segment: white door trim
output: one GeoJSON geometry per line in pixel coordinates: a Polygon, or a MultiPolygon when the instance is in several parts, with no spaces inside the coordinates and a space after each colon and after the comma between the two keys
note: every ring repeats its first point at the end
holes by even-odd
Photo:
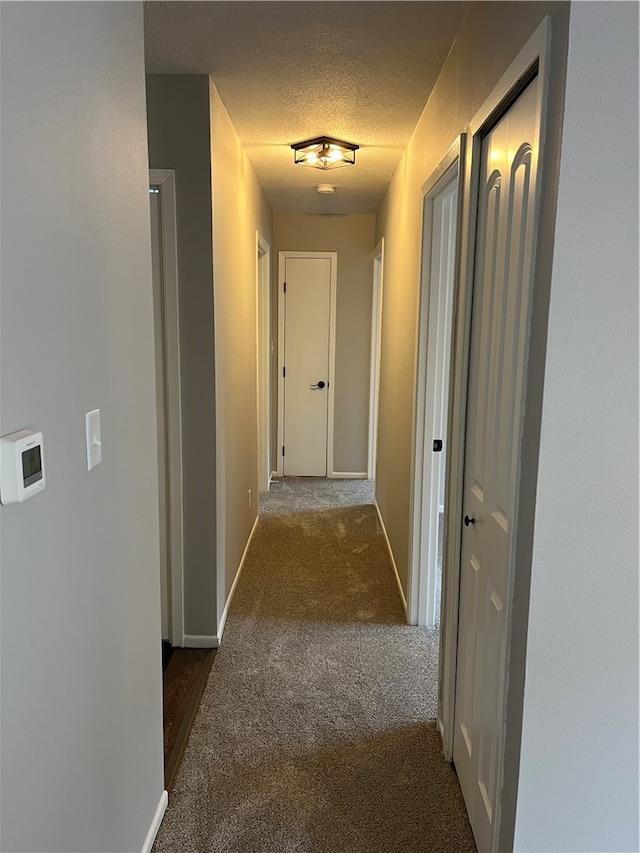
{"type": "Polygon", "coordinates": [[[149,184],[160,188],[164,284],[165,339],[166,355],[167,431],[168,461],[167,470],[169,486],[169,529],[171,613],[170,633],[172,645],[180,647],[184,645],[184,563],[183,540],[183,490],[180,357],[177,234],[175,171],[166,169],[150,169],[149,174],[149,184]]]}
{"type": "Polygon", "coordinates": [[[284,442],[284,379],[285,309],[284,289],[285,279],[285,265],[288,258],[323,258],[331,260],[330,287],[329,339],[328,417],[327,432],[327,478],[335,477],[334,466],[334,426],[335,382],[335,344],[337,285],[337,252],[279,251],[278,256],[279,260],[278,271],[278,431],[276,476],[283,477],[283,464],[282,449],[284,442]]]}
{"type": "MultiPolygon", "coordinates": [[[[450,452],[446,478],[446,515],[451,519],[462,519],[464,488],[464,464],[467,392],[478,200],[480,157],[483,137],[531,80],[537,69],[538,79],[539,152],[544,152],[549,78],[550,20],[547,15],[503,75],[470,124],[471,139],[465,157],[465,212],[460,242],[461,252],[459,287],[456,303],[457,318],[454,333],[451,393],[447,442],[450,452]]],[[[446,631],[441,630],[440,675],[443,719],[445,724],[443,739],[445,759],[452,761],[453,747],[458,622],[459,612],[461,545],[461,522],[447,525],[443,574],[450,582],[443,590],[443,609],[454,616],[446,631]]],[[[508,603],[508,620],[504,678],[505,712],[509,677],[512,599],[508,603]]],[[[504,713],[498,758],[499,787],[503,794],[506,725],[504,713]]],[[[498,851],[502,820],[512,820],[513,815],[505,815],[500,795],[494,829],[493,850],[498,851]]],[[[518,512],[520,474],[518,470],[517,480],[514,540],[518,539],[518,529],[523,519],[518,512]]],[[[510,597],[513,592],[513,567],[517,556],[513,548],[510,570],[510,597]]],[[[537,227],[534,231],[533,257],[535,278],[537,231],[537,227]]],[[[540,192],[538,188],[535,204],[535,218],[539,216],[540,192]]],[[[515,807],[515,797],[508,809],[515,807]]]]}
{"type": "Polygon", "coordinates": [[[375,479],[379,406],[379,395],[381,348],[381,332],[384,266],[384,239],[383,237],[374,250],[373,257],[374,266],[373,277],[372,308],[371,350],[370,361],[370,390],[368,436],[368,452],[367,475],[368,479],[375,479]]]}
{"type": "MultiPolygon", "coordinates": [[[[430,320],[430,300],[433,211],[434,200],[446,186],[454,181],[458,184],[455,249],[454,292],[459,272],[460,227],[463,195],[461,161],[464,157],[465,136],[461,135],[452,145],[422,188],[423,206],[421,281],[418,312],[419,322],[416,351],[416,373],[412,449],[413,484],[410,514],[412,520],[409,545],[410,565],[408,597],[408,614],[410,625],[431,624],[425,618],[426,608],[421,606],[422,601],[435,593],[435,575],[429,566],[429,577],[425,576],[424,568],[427,564],[429,537],[425,528],[425,517],[433,518],[434,507],[425,505],[425,492],[430,492],[433,473],[430,466],[431,450],[425,445],[432,437],[426,434],[425,419],[433,389],[428,388],[428,336],[430,320]]],[[[443,435],[445,442],[445,471],[449,463],[449,443],[443,435]]],[[[450,622],[451,614],[443,615],[441,625],[450,622]]],[[[450,388],[446,393],[447,402],[450,397],[450,388]]],[[[443,589],[446,582],[443,574],[443,589]]]]}
{"type": "Polygon", "coordinates": [[[270,458],[271,440],[270,396],[271,370],[270,290],[271,284],[270,267],[271,263],[270,247],[267,241],[256,230],[256,301],[257,405],[258,451],[258,491],[268,491],[271,477],[271,462],[270,458]]]}

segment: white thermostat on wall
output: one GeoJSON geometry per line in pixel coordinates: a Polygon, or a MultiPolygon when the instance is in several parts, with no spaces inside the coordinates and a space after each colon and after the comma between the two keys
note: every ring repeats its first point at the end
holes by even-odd
{"type": "Polygon", "coordinates": [[[45,476],[43,438],[42,433],[25,429],[0,438],[0,502],[4,505],[24,501],[45,488],[45,476]]]}

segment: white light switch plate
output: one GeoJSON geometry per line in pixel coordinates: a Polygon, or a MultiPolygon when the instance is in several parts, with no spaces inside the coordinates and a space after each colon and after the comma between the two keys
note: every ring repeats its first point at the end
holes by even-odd
{"type": "Polygon", "coordinates": [[[89,471],[96,467],[102,460],[100,410],[96,409],[85,414],[86,439],[87,467],[89,471]]]}

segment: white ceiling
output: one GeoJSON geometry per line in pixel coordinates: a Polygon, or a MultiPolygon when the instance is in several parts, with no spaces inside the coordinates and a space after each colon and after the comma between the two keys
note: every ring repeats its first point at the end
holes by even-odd
{"type": "Polygon", "coordinates": [[[146,72],[161,74],[210,74],[275,212],[375,213],[458,31],[468,2],[390,2],[287,0],[283,2],[231,0],[219,2],[145,2],[146,72]],[[324,134],[359,144],[355,165],[328,172],[294,164],[291,143],[324,134]],[[314,189],[318,183],[333,183],[337,188],[334,196],[319,196],[314,189]]]}

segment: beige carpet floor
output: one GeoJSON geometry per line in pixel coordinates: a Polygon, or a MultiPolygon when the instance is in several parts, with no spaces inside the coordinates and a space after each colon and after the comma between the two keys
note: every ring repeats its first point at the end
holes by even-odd
{"type": "Polygon", "coordinates": [[[282,481],[261,499],[261,516],[234,599],[221,647],[215,659],[184,758],[154,850],[158,853],[408,853],[471,853],[475,848],[455,772],[444,760],[435,721],[437,673],[437,633],[406,626],[393,573],[366,481],[282,481]]]}

